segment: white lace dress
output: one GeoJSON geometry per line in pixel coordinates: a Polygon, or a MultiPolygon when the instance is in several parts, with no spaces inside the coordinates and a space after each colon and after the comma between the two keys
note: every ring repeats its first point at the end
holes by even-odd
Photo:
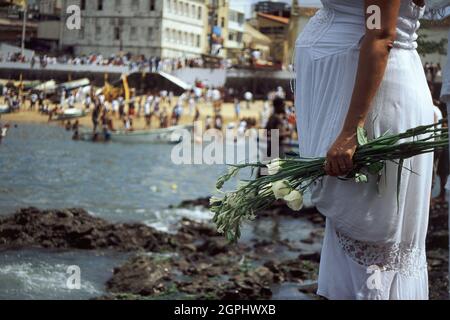
{"type": "MultiPolygon", "coordinates": [[[[364,184],[327,177],[312,187],[313,201],[321,213],[327,217],[327,223],[320,268],[318,294],[331,299],[428,299],[428,283],[425,244],[428,221],[433,155],[427,154],[405,161],[404,165],[420,175],[403,170],[399,192],[397,192],[397,165],[389,162],[381,178],[370,176],[369,183],[364,184]]],[[[359,46],[365,31],[364,0],[322,0],[324,7],[311,20],[297,40],[296,49],[296,101],[301,155],[305,157],[325,156],[341,129],[349,106],[354,86],[359,56],[359,46]]],[[[417,52],[416,34],[423,9],[409,0],[402,0],[397,30],[397,40],[390,54],[385,77],[373,102],[366,128],[370,135],[378,136],[388,131],[395,133],[420,125],[433,123],[432,99],[423,70],[421,61],[417,52]]]]}

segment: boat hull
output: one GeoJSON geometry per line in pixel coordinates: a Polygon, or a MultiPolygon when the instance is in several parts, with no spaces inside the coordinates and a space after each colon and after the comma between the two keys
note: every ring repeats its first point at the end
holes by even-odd
{"type": "Polygon", "coordinates": [[[134,144],[143,144],[150,143],[159,144],[157,143],[166,144],[175,144],[180,143],[183,139],[183,134],[182,130],[186,130],[192,133],[193,131],[193,126],[178,126],[170,128],[150,130],[130,131],[120,131],[108,133],[106,138],[103,133],[98,133],[94,140],[94,134],[91,132],[82,132],[80,135],[80,140],[89,141],[104,141],[106,140],[119,143],[134,144]]]}

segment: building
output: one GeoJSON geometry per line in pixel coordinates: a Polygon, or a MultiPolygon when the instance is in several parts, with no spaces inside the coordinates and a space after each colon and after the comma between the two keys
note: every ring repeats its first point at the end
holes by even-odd
{"type": "Polygon", "coordinates": [[[107,56],[121,52],[129,52],[136,55],[142,54],[148,57],[155,56],[166,58],[176,58],[183,57],[187,58],[198,57],[205,53],[207,46],[207,8],[204,0],[108,0],[63,0],[63,9],[70,5],[78,5],[81,9],[81,30],[70,30],[63,26],[60,36],[60,41],[63,48],[71,50],[76,54],[82,54],[97,53],[107,56]]]}
{"type": "MultiPolygon", "coordinates": [[[[444,66],[446,62],[446,55],[437,48],[429,53],[421,53],[424,51],[421,47],[423,44],[428,43],[430,47],[436,46],[441,43],[444,45],[439,46],[444,49],[447,47],[446,40],[448,36],[448,31],[450,27],[450,16],[445,19],[436,21],[428,20],[421,20],[421,27],[418,33],[420,38],[418,40],[419,46],[418,50],[421,55],[422,62],[438,63],[444,66]]],[[[288,35],[288,48],[289,52],[293,52],[295,48],[295,43],[298,36],[303,30],[308,22],[316,13],[320,9],[317,7],[307,7],[299,4],[300,0],[294,0],[291,9],[291,16],[288,35]]]]}
{"type": "MultiPolygon", "coordinates": [[[[0,41],[11,45],[20,47],[22,39],[24,10],[23,8],[24,2],[21,0],[0,0],[0,35],[1,33],[0,41]]],[[[37,33],[37,21],[34,17],[35,12],[34,9],[34,5],[30,5],[27,16],[27,20],[25,32],[25,42],[29,42],[29,40],[36,37],[37,33]]]]}
{"type": "Polygon", "coordinates": [[[232,9],[228,9],[228,27],[227,25],[228,32],[228,36],[225,42],[225,48],[227,51],[227,58],[234,60],[238,60],[242,55],[244,47],[244,43],[243,38],[245,30],[245,13],[243,12],[232,9]]]}
{"type": "Polygon", "coordinates": [[[32,44],[34,48],[38,49],[45,52],[52,52],[58,49],[59,45],[61,30],[61,10],[62,0],[39,0],[38,7],[39,13],[39,17],[37,34],[37,38],[33,40],[32,44]]]}
{"type": "Polygon", "coordinates": [[[259,60],[267,60],[270,58],[271,40],[269,37],[263,34],[253,27],[247,22],[244,27],[244,42],[245,48],[249,49],[252,52],[257,50],[260,54],[259,60]]]}
{"type": "Polygon", "coordinates": [[[291,56],[288,45],[289,23],[290,19],[288,18],[278,16],[259,12],[250,22],[252,26],[268,37],[271,41],[271,57],[272,61],[276,64],[282,65],[286,65],[290,64],[291,56]]]}
{"type": "Polygon", "coordinates": [[[281,2],[265,1],[261,1],[253,5],[253,10],[252,10],[255,14],[262,13],[289,18],[291,12],[290,7],[287,3],[281,2]]]}
{"type": "Polygon", "coordinates": [[[208,0],[208,14],[209,18],[208,23],[208,30],[209,48],[208,52],[211,56],[215,56],[223,58],[227,58],[227,51],[225,45],[225,43],[228,38],[228,30],[229,10],[230,8],[228,0],[208,0]]]}

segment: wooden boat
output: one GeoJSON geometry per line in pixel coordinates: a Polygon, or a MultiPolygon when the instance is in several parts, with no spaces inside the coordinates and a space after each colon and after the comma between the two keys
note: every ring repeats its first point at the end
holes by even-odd
{"type": "Polygon", "coordinates": [[[124,130],[112,132],[108,132],[106,136],[100,131],[95,138],[92,131],[81,131],[79,135],[80,140],[87,141],[102,141],[109,140],[113,142],[134,144],[144,143],[179,144],[183,139],[183,131],[187,130],[192,135],[194,127],[193,125],[181,125],[167,128],[150,130],[146,130],[124,131],[124,130]]]}

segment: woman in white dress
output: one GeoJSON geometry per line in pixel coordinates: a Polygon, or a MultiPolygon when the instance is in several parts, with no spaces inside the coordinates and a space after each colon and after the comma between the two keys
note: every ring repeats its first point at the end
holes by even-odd
{"type": "Polygon", "coordinates": [[[356,129],[364,125],[370,136],[379,136],[387,132],[396,133],[421,125],[433,123],[432,99],[417,50],[417,32],[424,10],[425,0],[322,0],[323,8],[311,20],[297,40],[296,49],[296,98],[301,157],[327,156],[326,169],[328,176],[312,187],[313,201],[318,209],[327,219],[319,276],[319,294],[329,299],[428,299],[428,281],[425,246],[427,232],[432,173],[433,154],[422,155],[405,161],[404,166],[412,170],[402,170],[400,184],[398,189],[398,165],[389,162],[380,176],[369,176],[368,184],[359,184],[353,181],[343,181],[337,178],[351,171],[353,155],[357,146],[356,129]]]}

